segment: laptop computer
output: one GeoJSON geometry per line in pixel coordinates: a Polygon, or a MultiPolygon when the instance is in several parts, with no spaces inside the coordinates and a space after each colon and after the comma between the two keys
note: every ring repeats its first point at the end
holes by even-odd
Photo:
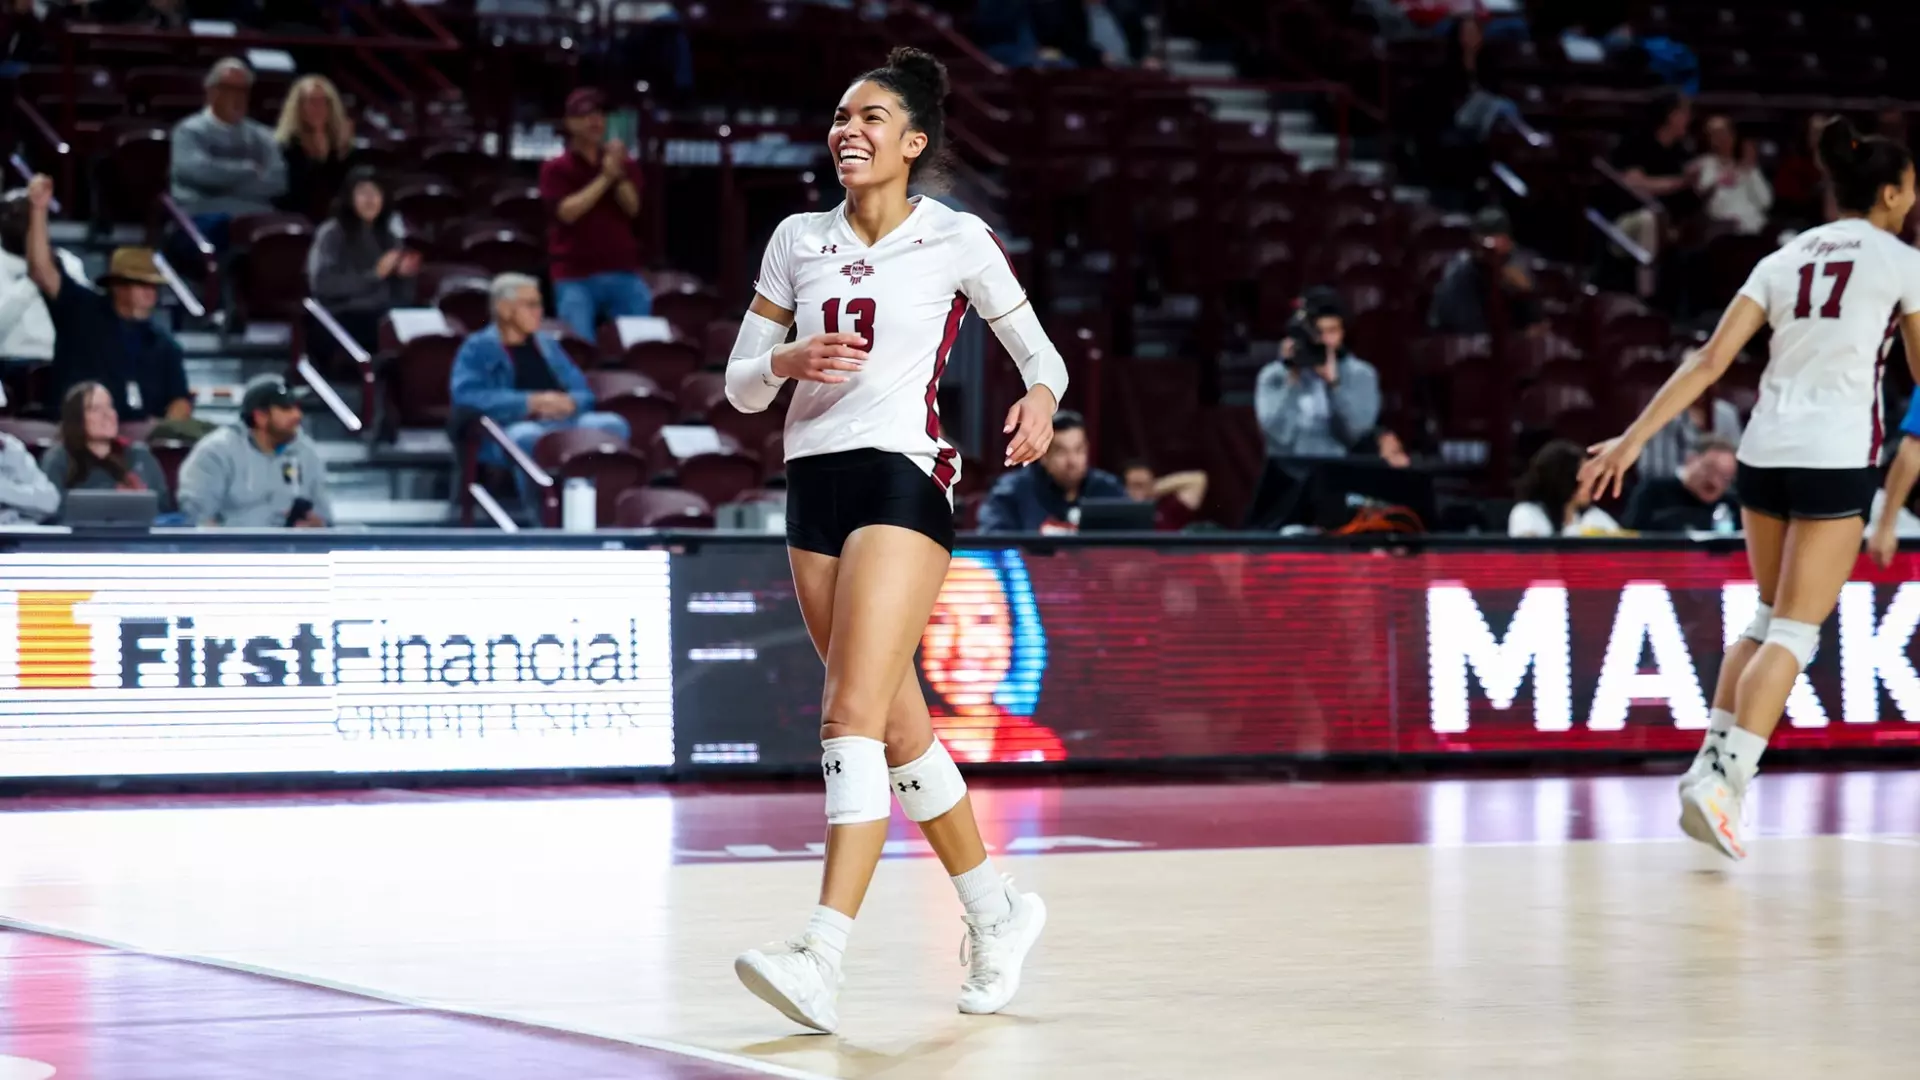
{"type": "Polygon", "coordinates": [[[72,528],[99,528],[144,529],[151,528],[160,510],[158,494],[150,490],[129,491],[117,490],[78,489],[67,492],[62,515],[63,523],[72,528]]]}
{"type": "Polygon", "coordinates": [[[1079,532],[1151,532],[1155,530],[1156,510],[1152,503],[1135,501],[1129,498],[1088,498],[1079,502],[1080,520],[1078,526],[1079,532]]]}

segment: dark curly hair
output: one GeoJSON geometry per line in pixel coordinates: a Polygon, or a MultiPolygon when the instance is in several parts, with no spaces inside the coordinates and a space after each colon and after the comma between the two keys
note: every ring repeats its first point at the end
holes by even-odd
{"type": "Polygon", "coordinates": [[[1585,451],[1571,440],[1557,439],[1547,443],[1534,455],[1517,484],[1516,496],[1519,501],[1541,504],[1557,532],[1565,520],[1567,509],[1577,491],[1579,470],[1586,457],[1585,451]]]}
{"type": "Polygon", "coordinates": [[[868,81],[885,88],[900,100],[907,114],[907,129],[925,134],[928,143],[920,156],[910,163],[910,182],[923,189],[934,189],[944,182],[947,171],[946,121],[943,103],[950,89],[946,65],[924,50],[904,46],[893,48],[885,65],[860,75],[854,82],[868,81]]]}

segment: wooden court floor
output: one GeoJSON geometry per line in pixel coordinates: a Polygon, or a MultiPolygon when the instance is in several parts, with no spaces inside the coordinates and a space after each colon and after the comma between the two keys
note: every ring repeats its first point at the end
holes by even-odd
{"type": "MultiPolygon", "coordinates": [[[[1014,1007],[997,1018],[956,1014],[960,925],[951,887],[903,821],[852,937],[839,1036],[803,1036],[735,984],[729,960],[740,949],[792,931],[813,900],[819,795],[806,791],[375,792],[329,798],[12,801],[0,815],[0,920],[41,933],[352,991],[386,1008],[468,1013],[601,1038],[650,1055],[627,1066],[569,1066],[559,1049],[523,1076],[995,1077],[1672,1078],[1920,1077],[1920,931],[1920,772],[1766,776],[1755,812],[1753,857],[1736,867],[1677,837],[1671,779],[1644,777],[1335,784],[1096,785],[977,788],[976,801],[1001,866],[1047,899],[1052,919],[1014,1007]]],[[[305,1036],[313,1055],[263,1072],[146,1068],[110,1051],[130,990],[91,994],[86,978],[9,991],[6,952],[0,948],[0,1080],[13,1060],[55,1063],[8,1025],[6,1009],[64,994],[54,1026],[86,1056],[55,1079],[323,1075],[334,1030],[322,1016],[305,1036]]],[[[249,1019],[239,1004],[204,1054],[243,1055],[249,1019]]]]}

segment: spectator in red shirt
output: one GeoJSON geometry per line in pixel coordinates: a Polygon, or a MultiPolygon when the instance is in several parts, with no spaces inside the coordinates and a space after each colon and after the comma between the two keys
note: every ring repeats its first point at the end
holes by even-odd
{"type": "Polygon", "coordinates": [[[640,209],[641,173],[619,140],[608,140],[603,96],[592,88],[580,88],[569,94],[565,109],[566,149],[543,164],[538,187],[553,216],[549,228],[549,250],[557,314],[577,335],[593,341],[598,320],[651,314],[651,292],[640,275],[640,255],[632,224],[640,209]]]}
{"type": "Polygon", "coordinates": [[[1208,477],[1204,471],[1193,470],[1158,476],[1147,462],[1135,460],[1124,464],[1120,474],[1129,497],[1135,501],[1153,503],[1156,509],[1155,528],[1160,531],[1180,531],[1197,519],[1197,512],[1204,501],[1208,486],[1208,477]]]}

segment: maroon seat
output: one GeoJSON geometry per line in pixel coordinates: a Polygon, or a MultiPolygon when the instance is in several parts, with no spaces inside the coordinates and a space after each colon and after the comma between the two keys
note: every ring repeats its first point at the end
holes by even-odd
{"type": "Polygon", "coordinates": [[[142,66],[129,69],[121,76],[120,85],[127,97],[142,105],[157,97],[176,95],[182,96],[203,95],[204,71],[187,68],[142,66]]]}
{"type": "Polygon", "coordinates": [[[676,396],[683,416],[691,420],[703,421],[707,414],[718,406],[726,404],[725,389],[725,377],[721,372],[699,371],[686,375],[676,387],[676,396]]]}
{"type": "Polygon", "coordinates": [[[743,446],[752,447],[763,446],[770,436],[778,436],[783,433],[786,415],[785,408],[778,405],[756,413],[742,413],[729,402],[723,399],[711,405],[702,415],[704,422],[739,441],[743,446]]]}
{"type": "Polygon", "coordinates": [[[444,427],[450,415],[450,383],[455,357],[462,341],[458,336],[433,334],[417,337],[400,346],[396,355],[386,369],[388,394],[398,426],[405,428],[444,427]]]}
{"type": "Polygon", "coordinates": [[[605,432],[586,428],[570,428],[546,433],[534,444],[533,460],[554,477],[556,484],[549,492],[549,503],[543,512],[549,524],[557,524],[559,492],[570,478],[587,478],[595,484],[597,498],[596,521],[602,523],[616,521],[618,501],[622,493],[645,484],[648,472],[647,461],[625,441],[605,432]]]}
{"type": "Polygon", "coordinates": [[[666,319],[684,336],[691,340],[701,340],[708,324],[728,314],[727,306],[718,295],[709,291],[658,292],[653,299],[653,314],[666,319]]]}
{"type": "Polygon", "coordinates": [[[113,137],[98,170],[95,191],[98,213],[106,220],[117,223],[145,223],[157,198],[169,190],[170,146],[166,129],[156,125],[122,131],[113,137]]]}
{"type": "Polygon", "coordinates": [[[469,331],[488,325],[492,320],[491,312],[492,304],[490,292],[486,289],[463,286],[458,286],[439,292],[435,305],[452,322],[469,331]]]}
{"type": "Polygon", "coordinates": [[[1517,407],[1518,419],[1523,429],[1531,431],[1558,431],[1562,415],[1577,410],[1592,410],[1596,403],[1584,384],[1553,379],[1542,379],[1521,393],[1517,407]]]}
{"type": "Polygon", "coordinates": [[[595,395],[597,411],[613,413],[626,419],[630,430],[630,443],[637,447],[650,447],[655,433],[662,427],[675,422],[680,414],[673,396],[661,390],[654,381],[638,373],[621,370],[595,370],[584,373],[595,395]]]}
{"type": "Polygon", "coordinates": [[[784,448],[784,431],[770,434],[760,444],[763,484],[785,476],[786,466],[784,448]]]}
{"type": "Polygon", "coordinates": [[[177,498],[179,487],[179,475],[182,464],[191,449],[192,444],[181,440],[169,439],[149,442],[146,447],[155,457],[167,482],[169,490],[177,498]]]}
{"type": "Polygon", "coordinates": [[[646,342],[636,344],[625,350],[620,359],[620,365],[623,369],[646,375],[662,387],[678,387],[687,376],[697,371],[701,364],[700,352],[696,347],[682,342],[646,342]]]}
{"type": "Polygon", "coordinates": [[[235,221],[235,246],[244,250],[236,261],[232,284],[240,310],[247,319],[291,320],[301,309],[301,302],[307,291],[306,264],[314,233],[304,221],[282,220],[263,222],[241,217],[235,221]],[[239,225],[247,223],[245,244],[239,240],[239,225]]]}
{"type": "Polygon", "coordinates": [[[698,495],[684,490],[669,488],[643,487],[626,490],[617,501],[613,521],[620,528],[706,529],[715,527],[712,507],[698,495]]]}
{"type": "Polygon", "coordinates": [[[761,472],[760,464],[756,456],[742,448],[738,441],[723,433],[719,437],[721,449],[716,453],[705,453],[679,458],[674,455],[663,432],[653,436],[649,457],[652,474],[657,478],[674,477],[679,487],[699,494],[713,506],[728,502],[741,492],[758,486],[761,472]]]}
{"type": "Polygon", "coordinates": [[[508,272],[538,277],[544,270],[546,261],[544,250],[536,241],[510,228],[501,228],[483,233],[465,235],[460,241],[456,254],[460,260],[482,267],[491,277],[508,272]]]}
{"type": "Polygon", "coordinates": [[[441,230],[460,218],[465,211],[465,202],[454,188],[445,184],[429,182],[425,183],[411,183],[400,186],[392,193],[390,204],[410,233],[426,237],[436,236],[441,230]]]}
{"type": "Polygon", "coordinates": [[[488,216],[507,222],[530,236],[538,236],[545,230],[550,218],[550,213],[536,186],[519,185],[505,190],[496,190],[487,201],[486,210],[488,216]]]}

